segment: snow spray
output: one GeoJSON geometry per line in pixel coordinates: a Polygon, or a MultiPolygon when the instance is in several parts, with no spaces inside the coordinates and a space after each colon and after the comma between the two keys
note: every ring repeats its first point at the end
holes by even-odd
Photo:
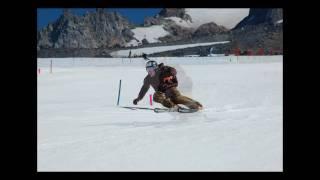
{"type": "Polygon", "coordinates": [[[120,78],[119,85],[118,97],[117,102],[117,106],[119,106],[120,97],[121,87],[121,80],[120,78]]]}
{"type": "Polygon", "coordinates": [[[152,94],[149,95],[150,102],[150,106],[152,106],[152,94]]]}

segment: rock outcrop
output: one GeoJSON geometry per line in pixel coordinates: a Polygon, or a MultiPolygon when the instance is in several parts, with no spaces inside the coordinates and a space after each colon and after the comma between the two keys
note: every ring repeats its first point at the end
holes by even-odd
{"type": "Polygon", "coordinates": [[[38,43],[37,42],[38,49],[45,48],[103,48],[120,47],[124,46],[126,42],[131,41],[133,34],[130,29],[131,25],[128,20],[123,17],[118,13],[113,13],[106,12],[102,9],[97,9],[97,11],[88,13],[83,16],[75,15],[66,10],[57,21],[49,25],[38,33],[37,39],[38,43]]]}
{"type": "Polygon", "coordinates": [[[251,25],[251,26],[253,25],[266,24],[264,23],[271,24],[276,24],[276,22],[282,19],[283,19],[283,12],[281,8],[251,8],[249,12],[249,15],[236,25],[234,29],[237,29],[245,27],[251,25]]]}
{"type": "Polygon", "coordinates": [[[204,24],[197,28],[197,30],[193,33],[193,37],[195,37],[210,36],[222,33],[224,33],[228,32],[228,29],[222,26],[220,26],[213,22],[210,23],[204,24]]]}

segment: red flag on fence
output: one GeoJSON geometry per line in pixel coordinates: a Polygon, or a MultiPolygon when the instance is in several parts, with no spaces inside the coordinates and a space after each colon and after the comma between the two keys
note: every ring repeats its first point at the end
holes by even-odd
{"type": "Polygon", "coordinates": [[[257,52],[257,55],[264,55],[264,50],[261,48],[259,48],[257,52]]]}

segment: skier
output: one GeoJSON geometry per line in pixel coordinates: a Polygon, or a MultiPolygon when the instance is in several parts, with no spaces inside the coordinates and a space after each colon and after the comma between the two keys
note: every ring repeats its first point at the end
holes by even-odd
{"type": "MultiPolygon", "coordinates": [[[[177,89],[178,83],[176,75],[177,73],[175,68],[169,66],[165,66],[162,62],[158,65],[156,61],[150,60],[146,63],[146,70],[148,74],[144,79],[143,85],[141,89],[137,98],[132,101],[135,106],[143,98],[150,87],[150,84],[154,88],[155,92],[153,96],[153,101],[159,103],[168,108],[172,111],[177,111],[179,108],[178,104],[182,104],[186,106],[191,109],[199,110],[204,107],[198,102],[188,97],[182,95],[177,89]]],[[[145,55],[142,56],[146,59],[145,55]]]]}

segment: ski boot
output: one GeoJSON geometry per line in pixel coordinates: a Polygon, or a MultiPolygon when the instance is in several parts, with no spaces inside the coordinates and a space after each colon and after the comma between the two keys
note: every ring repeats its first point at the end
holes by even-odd
{"type": "Polygon", "coordinates": [[[168,108],[168,112],[178,112],[178,111],[180,107],[177,105],[172,106],[174,107],[168,108]]]}

